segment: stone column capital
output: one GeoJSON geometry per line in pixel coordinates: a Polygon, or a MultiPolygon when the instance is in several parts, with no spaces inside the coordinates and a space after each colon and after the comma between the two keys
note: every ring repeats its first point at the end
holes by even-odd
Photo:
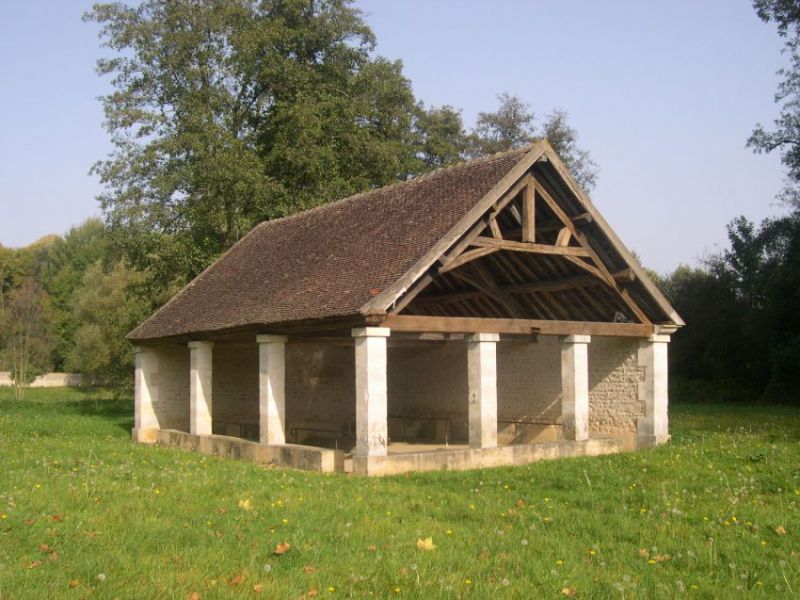
{"type": "Polygon", "coordinates": [[[500,338],[500,333],[473,333],[465,336],[465,340],[469,343],[488,342],[499,342],[500,338]]]}
{"type": "Polygon", "coordinates": [[[266,334],[261,335],[256,335],[256,342],[259,344],[285,344],[288,340],[288,336],[282,335],[266,334]]]}
{"type": "Polygon", "coordinates": [[[649,336],[646,341],[650,343],[669,343],[671,339],[671,336],[666,334],[654,334],[649,336]]]}
{"type": "Polygon", "coordinates": [[[190,341],[187,345],[190,350],[194,349],[207,348],[213,348],[214,343],[210,341],[190,341]]]}
{"type": "Polygon", "coordinates": [[[589,344],[591,341],[591,335],[570,335],[561,337],[561,342],[567,344],[589,344]]]}
{"type": "Polygon", "coordinates": [[[358,328],[353,328],[351,333],[353,338],[366,337],[379,337],[386,338],[390,337],[391,329],[384,327],[362,327],[358,328]]]}

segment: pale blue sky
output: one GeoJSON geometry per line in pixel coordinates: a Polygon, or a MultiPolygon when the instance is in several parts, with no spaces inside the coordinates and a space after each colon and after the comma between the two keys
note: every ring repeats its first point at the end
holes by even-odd
{"type": "MultiPolygon", "coordinates": [[[[651,267],[663,272],[718,250],[725,244],[725,224],[740,213],[757,220],[782,210],[774,201],[784,176],[777,157],[755,156],[743,146],[755,122],[770,122],[778,112],[773,102],[782,45],[773,27],[758,20],[748,0],[596,1],[360,0],[368,24],[375,30],[380,55],[402,59],[417,96],[428,104],[460,106],[469,125],[479,111],[495,109],[497,92],[517,93],[542,115],[557,107],[565,109],[600,168],[599,182],[591,197],[625,242],[651,267]]],[[[91,2],[58,0],[0,1],[0,244],[22,246],[48,233],[60,233],[100,210],[94,198],[100,187],[87,171],[109,148],[97,97],[107,91],[107,82],[94,75],[94,60],[100,55],[95,26],[79,19],[91,2]]]]}

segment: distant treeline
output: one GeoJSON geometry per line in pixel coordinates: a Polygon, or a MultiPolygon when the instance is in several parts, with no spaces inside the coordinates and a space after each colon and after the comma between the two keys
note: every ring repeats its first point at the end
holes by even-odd
{"type": "Polygon", "coordinates": [[[703,268],[680,267],[661,280],[662,288],[688,324],[673,337],[670,351],[670,367],[672,376],[684,379],[677,384],[705,382],[712,385],[692,385],[682,391],[698,399],[760,399],[782,402],[800,402],[800,209],[796,208],[786,216],[768,219],[758,227],[741,216],[728,225],[730,249],[707,260],[703,268]]]}

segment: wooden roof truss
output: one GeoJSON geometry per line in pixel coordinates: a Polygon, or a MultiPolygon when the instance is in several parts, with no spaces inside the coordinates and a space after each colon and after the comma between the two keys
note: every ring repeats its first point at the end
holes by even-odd
{"type": "Polygon", "coordinates": [[[472,227],[436,261],[434,265],[389,309],[387,325],[399,326],[430,325],[434,330],[451,329],[452,325],[443,326],[440,318],[508,319],[530,331],[544,331],[537,321],[574,322],[576,332],[580,323],[593,323],[588,329],[613,335],[626,330],[628,335],[646,335],[653,331],[653,323],[627,290],[626,285],[637,280],[637,275],[631,267],[612,272],[602,250],[593,245],[584,229],[595,220],[589,211],[569,215],[556,200],[544,181],[538,181],[532,166],[505,194],[501,195],[472,227]],[[601,323],[640,325],[640,327],[601,327],[601,323]],[[428,318],[440,317],[437,322],[428,318]]]}

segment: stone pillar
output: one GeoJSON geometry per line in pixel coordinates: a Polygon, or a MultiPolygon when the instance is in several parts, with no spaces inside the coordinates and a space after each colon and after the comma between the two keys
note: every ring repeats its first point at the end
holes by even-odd
{"type": "Polygon", "coordinates": [[[592,337],[588,335],[571,335],[562,338],[561,351],[562,407],[562,419],[564,436],[565,440],[578,441],[588,440],[589,434],[588,352],[588,346],[592,337]]]}
{"type": "Polygon", "coordinates": [[[159,425],[153,405],[158,401],[158,388],[156,382],[159,368],[158,355],[152,347],[135,346],[134,350],[135,358],[135,417],[132,435],[134,441],[145,443],[155,443],[159,425]]]}
{"type": "Polygon", "coordinates": [[[637,425],[640,446],[648,446],[665,442],[669,439],[668,426],[668,344],[670,340],[670,335],[657,334],[651,336],[646,340],[641,340],[638,353],[638,366],[644,369],[644,379],[640,382],[639,397],[645,407],[645,415],[638,418],[637,425]]]}
{"type": "Polygon", "coordinates": [[[213,343],[206,341],[192,341],[187,345],[190,350],[190,433],[194,435],[210,435],[212,431],[212,353],[213,343]]]}
{"type": "Polygon", "coordinates": [[[388,437],[387,414],[387,340],[391,329],[379,327],[365,327],[352,329],[352,335],[355,339],[356,414],[356,448],[354,454],[361,456],[387,456],[388,437]]]}
{"type": "Polygon", "coordinates": [[[282,445],[286,444],[285,431],[285,350],[287,337],[279,335],[259,335],[256,340],[259,345],[259,418],[260,443],[268,445],[282,445]]]}
{"type": "Polygon", "coordinates": [[[499,334],[489,333],[478,333],[467,336],[468,378],[469,410],[469,443],[472,448],[493,448],[497,446],[497,372],[496,345],[499,340],[499,334]]]}

